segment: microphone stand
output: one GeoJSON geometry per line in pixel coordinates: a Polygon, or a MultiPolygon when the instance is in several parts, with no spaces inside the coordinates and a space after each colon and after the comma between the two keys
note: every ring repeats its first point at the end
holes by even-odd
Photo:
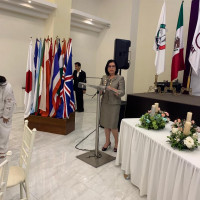
{"type": "Polygon", "coordinates": [[[88,83],[79,82],[79,86],[77,86],[81,88],[90,87],[94,88],[98,91],[94,94],[96,95],[97,93],[97,98],[96,115],[96,127],[95,144],[95,150],[93,150],[91,151],[78,156],[76,157],[83,161],[91,165],[96,168],[105,164],[111,161],[115,160],[115,157],[109,155],[101,151],[100,153],[99,148],[99,127],[100,109],[100,91],[102,91],[106,89],[106,87],[104,86],[98,86],[87,84],[88,83]]]}

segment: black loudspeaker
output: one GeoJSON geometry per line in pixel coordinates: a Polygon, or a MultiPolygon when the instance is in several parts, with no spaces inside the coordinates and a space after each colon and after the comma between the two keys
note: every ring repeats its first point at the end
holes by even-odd
{"type": "Polygon", "coordinates": [[[115,40],[115,45],[114,58],[117,64],[118,64],[118,68],[121,69],[128,69],[129,67],[128,57],[129,49],[130,45],[131,47],[131,42],[130,40],[116,39],[115,40]]]}

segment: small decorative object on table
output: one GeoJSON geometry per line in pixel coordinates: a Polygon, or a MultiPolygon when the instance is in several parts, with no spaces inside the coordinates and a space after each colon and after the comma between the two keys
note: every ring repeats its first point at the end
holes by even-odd
{"type": "Polygon", "coordinates": [[[152,129],[157,130],[165,128],[165,124],[170,121],[169,116],[169,114],[167,112],[163,111],[160,110],[159,105],[158,103],[155,103],[152,107],[150,111],[141,116],[140,120],[141,124],[138,126],[147,129],[152,129]]]}
{"type": "Polygon", "coordinates": [[[193,150],[199,146],[200,144],[198,141],[197,125],[195,123],[193,119],[191,122],[192,117],[192,113],[188,111],[187,115],[187,119],[185,120],[178,119],[174,121],[174,122],[172,125],[171,135],[166,137],[170,140],[166,141],[169,142],[173,148],[177,148],[180,150],[184,150],[186,149],[193,150]]]}

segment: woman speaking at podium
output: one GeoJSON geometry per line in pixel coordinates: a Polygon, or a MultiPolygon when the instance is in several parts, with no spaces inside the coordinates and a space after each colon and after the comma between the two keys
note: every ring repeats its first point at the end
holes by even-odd
{"type": "Polygon", "coordinates": [[[125,86],[124,77],[118,75],[118,68],[117,64],[115,60],[109,60],[106,65],[105,70],[106,75],[104,75],[101,81],[101,85],[106,86],[106,90],[102,94],[101,110],[100,119],[100,125],[104,127],[105,134],[106,138],[106,141],[102,149],[102,151],[106,151],[108,147],[111,147],[110,136],[111,131],[113,135],[115,140],[114,152],[117,152],[118,138],[118,125],[119,115],[121,103],[121,98],[125,93],[125,86]]]}

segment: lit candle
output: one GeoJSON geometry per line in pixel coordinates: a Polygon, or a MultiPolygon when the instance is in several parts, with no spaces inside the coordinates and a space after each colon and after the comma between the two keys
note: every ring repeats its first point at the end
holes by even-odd
{"type": "Polygon", "coordinates": [[[184,126],[184,130],[183,131],[184,135],[189,135],[190,134],[191,122],[186,121],[184,126]]]}
{"type": "Polygon", "coordinates": [[[160,103],[155,103],[155,112],[158,112],[159,104],[160,103]]]}
{"type": "Polygon", "coordinates": [[[153,116],[155,114],[156,106],[154,105],[152,105],[151,111],[150,115],[153,116]]]}
{"type": "Polygon", "coordinates": [[[192,118],[192,112],[187,112],[187,116],[186,120],[187,122],[191,122],[192,118]]]}

